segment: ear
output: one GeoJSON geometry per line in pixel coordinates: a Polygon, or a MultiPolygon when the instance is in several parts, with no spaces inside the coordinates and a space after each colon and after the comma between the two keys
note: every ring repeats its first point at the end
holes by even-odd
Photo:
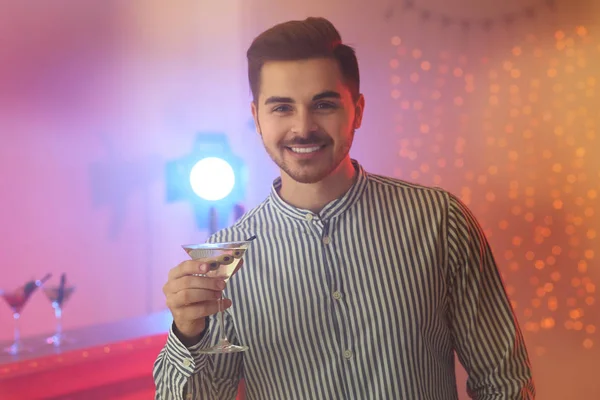
{"type": "Polygon", "coordinates": [[[257,104],[253,101],[251,103],[251,110],[255,126],[255,128],[256,132],[260,135],[261,133],[259,121],[258,116],[258,108],[257,104]]]}
{"type": "Polygon", "coordinates": [[[363,113],[364,113],[365,101],[363,94],[360,94],[355,107],[355,115],[354,122],[355,126],[354,127],[355,129],[359,129],[362,123],[363,113]]]}

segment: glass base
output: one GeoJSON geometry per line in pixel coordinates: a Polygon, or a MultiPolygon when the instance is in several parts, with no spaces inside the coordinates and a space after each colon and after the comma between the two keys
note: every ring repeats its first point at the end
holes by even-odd
{"type": "Polygon", "coordinates": [[[20,342],[14,342],[11,346],[4,348],[4,352],[13,355],[15,355],[32,352],[32,348],[29,347],[24,345],[20,342]]]}
{"type": "Polygon", "coordinates": [[[74,342],[74,340],[63,334],[56,334],[54,335],[49,337],[45,340],[47,344],[53,345],[56,346],[60,346],[63,344],[70,343],[74,342]]]}
{"type": "Polygon", "coordinates": [[[221,340],[216,346],[206,349],[200,350],[199,353],[204,354],[220,354],[233,353],[242,352],[248,350],[248,346],[242,346],[234,345],[230,343],[226,340],[221,340]]]}

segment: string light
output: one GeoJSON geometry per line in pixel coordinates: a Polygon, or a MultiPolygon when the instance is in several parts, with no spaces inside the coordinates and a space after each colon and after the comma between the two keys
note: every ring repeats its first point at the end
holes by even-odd
{"type": "MultiPolygon", "coordinates": [[[[433,55],[416,48],[411,50],[400,37],[391,38],[395,50],[391,60],[392,84],[401,94],[392,99],[400,105],[397,112],[402,116],[400,137],[406,140],[401,148],[396,177],[432,185],[442,184],[474,210],[498,255],[499,265],[507,280],[507,289],[517,316],[528,334],[538,334],[563,329],[578,340],[582,349],[591,349],[600,344],[595,341],[596,327],[592,317],[596,309],[597,285],[591,272],[598,271],[600,242],[598,205],[600,194],[600,149],[596,132],[600,116],[592,110],[600,109],[595,89],[600,79],[600,45],[582,25],[570,32],[561,30],[554,32],[552,48],[546,45],[547,40],[529,35],[526,41],[508,49],[506,59],[498,63],[486,59],[480,63],[446,51],[433,55]],[[405,54],[400,64],[394,63],[400,53],[405,54]]],[[[536,347],[535,354],[544,356],[550,350],[542,345],[536,347]]]]}

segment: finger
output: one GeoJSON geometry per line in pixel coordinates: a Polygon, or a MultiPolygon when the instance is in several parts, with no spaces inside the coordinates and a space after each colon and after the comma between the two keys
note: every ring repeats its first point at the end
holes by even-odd
{"type": "MultiPolygon", "coordinates": [[[[213,315],[219,312],[219,300],[213,300],[205,302],[190,305],[179,308],[172,311],[175,318],[179,321],[193,321],[213,315]]],[[[232,305],[232,301],[229,299],[222,299],[221,311],[228,309],[232,305]]]]}
{"type": "Polygon", "coordinates": [[[205,263],[199,261],[193,260],[189,260],[181,263],[177,266],[173,268],[169,271],[168,280],[174,280],[183,276],[196,274],[200,274],[207,273],[208,269],[205,263]]]}
{"type": "Polygon", "coordinates": [[[202,289],[186,289],[173,294],[170,298],[172,303],[171,306],[175,308],[182,307],[198,303],[214,301],[222,297],[222,292],[202,289]]]}
{"type": "Polygon", "coordinates": [[[222,291],[226,286],[225,281],[221,278],[210,278],[201,276],[187,275],[172,281],[167,282],[166,292],[167,296],[171,293],[176,293],[183,290],[192,289],[204,289],[216,291],[222,291]]]}

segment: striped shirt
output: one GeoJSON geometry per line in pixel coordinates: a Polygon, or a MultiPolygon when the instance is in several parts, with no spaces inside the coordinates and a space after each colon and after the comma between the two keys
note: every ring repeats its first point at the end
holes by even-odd
{"type": "Polygon", "coordinates": [[[211,319],[206,333],[196,346],[187,349],[171,331],[154,365],[156,399],[234,399],[240,379],[245,379],[248,400],[367,399],[449,400],[458,398],[455,371],[455,352],[468,373],[467,389],[474,399],[534,399],[535,392],[527,351],[492,254],[480,227],[468,209],[451,193],[368,173],[353,159],[359,178],[345,195],[327,205],[318,214],[290,206],[279,197],[280,179],[275,180],[269,197],[232,226],[214,234],[208,241],[239,241],[253,235],[258,237],[244,255],[244,267],[229,281],[226,294],[234,303],[226,314],[226,331],[231,342],[250,346],[247,352],[222,355],[199,355],[196,350],[217,343],[219,333],[215,319],[211,319]]]}

